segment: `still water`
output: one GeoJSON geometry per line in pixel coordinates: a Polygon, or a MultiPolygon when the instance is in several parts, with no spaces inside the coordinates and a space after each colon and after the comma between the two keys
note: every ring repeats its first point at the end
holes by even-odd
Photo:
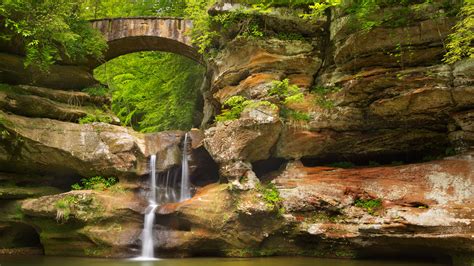
{"type": "Polygon", "coordinates": [[[441,264],[411,261],[391,261],[369,260],[350,260],[328,259],[303,258],[299,257],[295,258],[280,257],[268,258],[233,259],[229,258],[203,258],[181,259],[162,259],[154,261],[137,261],[109,259],[98,259],[65,257],[29,256],[27,257],[0,257],[0,266],[93,266],[424,266],[433,265],[440,266],[446,264],[441,264]]]}

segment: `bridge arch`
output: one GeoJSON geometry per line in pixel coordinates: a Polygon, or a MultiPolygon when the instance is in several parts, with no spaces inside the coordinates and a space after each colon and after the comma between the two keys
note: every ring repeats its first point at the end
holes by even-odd
{"type": "MultiPolygon", "coordinates": [[[[203,65],[203,58],[192,45],[190,37],[185,33],[192,28],[192,21],[179,18],[135,17],[133,18],[100,19],[91,21],[92,27],[100,31],[105,38],[108,44],[108,49],[104,56],[106,61],[125,54],[143,51],[159,51],[175,53],[189,58],[203,65]]],[[[94,62],[94,66],[100,65],[100,62],[94,62]]]]}

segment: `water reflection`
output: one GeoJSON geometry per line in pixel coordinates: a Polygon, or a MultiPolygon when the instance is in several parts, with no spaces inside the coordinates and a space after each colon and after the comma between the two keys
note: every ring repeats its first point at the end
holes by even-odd
{"type": "Polygon", "coordinates": [[[291,258],[285,257],[236,259],[226,258],[203,258],[181,259],[163,259],[155,261],[140,261],[126,260],[104,259],[77,258],[67,257],[54,257],[40,256],[38,257],[0,257],[0,266],[7,266],[92,266],[164,266],[219,266],[264,266],[268,265],[275,266],[418,266],[441,265],[446,265],[444,264],[428,263],[416,261],[391,261],[369,260],[349,260],[327,259],[305,258],[295,257],[291,258]]]}

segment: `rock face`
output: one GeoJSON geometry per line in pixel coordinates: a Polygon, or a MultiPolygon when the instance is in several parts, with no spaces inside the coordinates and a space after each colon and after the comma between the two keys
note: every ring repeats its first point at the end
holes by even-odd
{"type": "Polygon", "coordinates": [[[183,134],[182,132],[166,132],[149,135],[140,134],[129,129],[102,123],[95,123],[82,125],[47,119],[28,118],[0,112],[1,127],[4,135],[1,142],[0,165],[2,170],[33,173],[48,173],[57,176],[69,177],[76,176],[91,177],[95,175],[123,177],[135,177],[144,175],[148,173],[148,156],[155,153],[162,159],[158,167],[161,171],[180,164],[180,144],[183,134]]]}
{"type": "Polygon", "coordinates": [[[136,252],[136,242],[142,230],[142,221],[143,217],[140,211],[143,207],[139,198],[132,193],[121,191],[107,191],[103,192],[91,191],[75,191],[67,193],[49,196],[24,201],[21,207],[27,221],[40,231],[40,240],[46,255],[92,256],[97,257],[125,257],[136,252]],[[69,245],[64,245],[65,241],[69,245]]]}
{"type": "Polygon", "coordinates": [[[24,65],[23,58],[19,56],[5,53],[0,53],[0,83],[19,84],[24,84],[40,86],[59,89],[71,89],[75,90],[99,84],[93,77],[88,68],[77,66],[55,65],[51,66],[50,72],[42,72],[38,69],[31,67],[25,69],[24,65]]]}
{"type": "Polygon", "coordinates": [[[105,97],[93,96],[83,92],[57,90],[39,87],[23,85],[16,86],[2,85],[0,88],[0,109],[23,116],[29,117],[48,118],[63,121],[78,122],[87,117],[95,117],[100,116],[102,120],[107,120],[112,123],[119,124],[119,119],[108,111],[103,109],[101,106],[109,103],[109,99],[105,97]]]}
{"type": "Polygon", "coordinates": [[[446,256],[454,254],[473,254],[473,212],[474,152],[427,163],[400,166],[345,169],[326,167],[305,167],[298,161],[287,164],[286,168],[274,175],[274,184],[279,194],[274,201],[269,200],[270,189],[263,188],[246,192],[231,190],[225,185],[211,185],[199,191],[195,197],[182,203],[162,206],[158,211],[157,238],[162,239],[158,247],[162,254],[192,255],[197,254],[244,256],[267,255],[306,255],[330,257],[363,257],[369,255],[391,255],[446,256]]]}
{"type": "MultiPolygon", "coordinates": [[[[333,10],[331,19],[325,24],[320,24],[319,34],[307,35],[305,40],[281,40],[271,37],[260,40],[245,40],[238,38],[225,44],[211,63],[213,71],[211,87],[212,96],[206,100],[219,108],[230,96],[239,95],[258,101],[267,100],[303,114],[307,118],[289,118],[280,113],[281,126],[266,133],[265,140],[277,139],[273,146],[261,150],[262,159],[281,158],[288,160],[301,159],[318,162],[350,161],[367,164],[370,160],[388,164],[392,161],[412,161],[435,154],[439,155],[452,150],[464,150],[472,145],[472,127],[470,122],[474,105],[472,78],[472,60],[467,59],[452,66],[443,64],[441,60],[444,53],[442,42],[451,31],[454,20],[448,17],[434,19],[427,14],[439,12],[430,7],[412,19],[406,25],[385,27],[373,27],[368,30],[354,30],[354,18],[340,10],[333,10]],[[303,99],[295,103],[278,102],[268,94],[272,81],[284,79],[299,86],[304,95],[303,99]],[[272,154],[265,157],[268,150],[272,154]]],[[[238,138],[216,138],[212,136],[234,136],[246,132],[246,122],[233,122],[225,127],[218,124],[211,125],[204,141],[224,152],[216,153],[209,149],[215,160],[227,168],[229,163],[221,159],[237,147],[241,150],[252,149],[254,144],[238,138]]],[[[274,35],[280,36],[282,31],[299,32],[297,25],[292,28],[282,20],[285,29],[273,29],[274,35]]],[[[234,9],[231,4],[215,6],[215,13],[230,12],[234,9]]],[[[243,161],[253,162],[250,157],[243,161]]]]}

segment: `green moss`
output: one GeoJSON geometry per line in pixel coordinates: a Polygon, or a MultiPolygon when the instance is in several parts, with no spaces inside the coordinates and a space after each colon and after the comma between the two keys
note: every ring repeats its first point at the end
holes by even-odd
{"type": "Polygon", "coordinates": [[[261,193],[262,197],[262,198],[265,202],[267,207],[270,209],[275,210],[277,211],[279,215],[282,215],[285,211],[284,207],[282,205],[283,200],[280,196],[280,194],[278,190],[275,186],[275,185],[271,183],[267,185],[265,185],[257,184],[256,189],[261,193]]]}
{"type": "Polygon", "coordinates": [[[277,34],[276,37],[281,40],[288,40],[286,41],[294,40],[305,41],[305,37],[301,34],[296,32],[281,32],[277,34]]]}
{"type": "Polygon", "coordinates": [[[92,257],[100,257],[107,252],[107,248],[105,247],[99,246],[95,246],[97,247],[89,247],[84,249],[84,255],[92,257]]]}
{"type": "Polygon", "coordinates": [[[342,222],[346,217],[343,215],[339,213],[331,213],[322,211],[318,211],[311,216],[306,219],[307,222],[314,223],[324,222],[337,223],[342,222]]]}
{"type": "Polygon", "coordinates": [[[382,200],[380,199],[358,199],[354,201],[354,206],[365,209],[368,213],[372,215],[376,213],[377,211],[381,209],[382,205],[382,200]]]}
{"type": "Polygon", "coordinates": [[[9,199],[22,199],[31,197],[35,197],[54,194],[58,194],[62,191],[54,187],[42,186],[32,186],[28,187],[18,186],[14,184],[3,184],[0,188],[0,199],[4,198],[9,199]]]}
{"type": "Polygon", "coordinates": [[[74,195],[68,195],[60,199],[55,202],[56,214],[56,219],[59,223],[61,221],[66,222],[70,219],[72,215],[76,218],[85,221],[97,219],[100,219],[104,210],[104,207],[100,205],[100,204],[93,195],[87,194],[76,194],[74,195]]]}
{"type": "Polygon", "coordinates": [[[4,200],[0,201],[0,222],[11,222],[22,221],[24,218],[24,214],[21,208],[21,201],[13,200],[4,200]]]}
{"type": "Polygon", "coordinates": [[[334,252],[335,257],[342,258],[355,258],[357,257],[357,253],[355,251],[351,250],[338,250],[334,252]]]}
{"type": "Polygon", "coordinates": [[[265,249],[259,248],[244,248],[240,249],[232,249],[226,250],[224,251],[227,257],[242,257],[244,258],[247,257],[263,257],[274,256],[283,253],[285,253],[280,250],[276,249],[271,249],[263,248],[265,249]]]}
{"type": "Polygon", "coordinates": [[[107,123],[111,123],[114,121],[113,120],[110,115],[103,111],[98,109],[94,109],[93,113],[88,114],[85,116],[79,119],[78,122],[80,124],[87,124],[97,122],[107,123]]]}
{"type": "Polygon", "coordinates": [[[331,109],[335,107],[335,105],[334,101],[328,98],[329,94],[340,92],[341,88],[332,86],[313,86],[310,90],[310,92],[316,96],[315,99],[315,104],[325,109],[331,109]]]}

